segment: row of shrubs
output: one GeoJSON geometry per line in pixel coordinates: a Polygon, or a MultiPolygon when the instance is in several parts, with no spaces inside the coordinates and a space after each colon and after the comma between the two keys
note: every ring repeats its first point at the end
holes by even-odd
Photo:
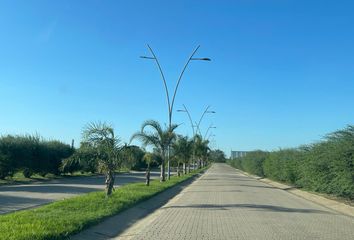
{"type": "Polygon", "coordinates": [[[244,157],[228,160],[231,165],[252,174],[291,184],[297,187],[304,188],[313,191],[330,194],[354,200],[354,126],[350,125],[346,128],[327,135],[322,141],[313,144],[291,149],[283,149],[271,152],[257,151],[250,152],[244,157]]]}
{"type": "MultiPolygon", "coordinates": [[[[78,172],[88,172],[95,173],[100,172],[99,168],[99,164],[95,156],[96,152],[92,148],[83,146],[77,149],[67,144],[55,140],[49,141],[44,139],[37,135],[8,135],[0,137],[0,179],[4,179],[7,177],[11,177],[17,172],[22,172],[25,177],[29,178],[35,174],[43,176],[49,173],[56,175],[78,172]]],[[[146,169],[147,165],[143,158],[145,151],[136,146],[124,146],[121,152],[123,161],[121,161],[120,167],[128,169],[139,170],[146,169]]],[[[150,167],[157,167],[161,160],[157,157],[150,167]]]]}
{"type": "MultiPolygon", "coordinates": [[[[80,148],[76,149],[74,154],[67,158],[63,159],[62,163],[59,169],[61,173],[69,173],[71,174],[75,172],[89,172],[94,173],[101,172],[100,169],[99,162],[96,156],[97,152],[93,148],[82,143],[80,148]]],[[[144,170],[147,168],[147,164],[144,159],[145,151],[139,147],[134,145],[128,146],[126,145],[121,148],[120,155],[119,160],[120,158],[118,169],[144,170]]],[[[157,154],[153,154],[154,160],[152,164],[151,162],[151,167],[157,167],[161,163],[161,159],[159,159],[157,154]]]]}
{"type": "Polygon", "coordinates": [[[16,136],[9,135],[0,137],[0,180],[13,175],[16,171],[22,171],[25,177],[30,177],[34,174],[39,174],[43,176],[50,173],[57,175],[60,173],[59,169],[62,160],[72,155],[74,150],[70,145],[57,141],[50,141],[42,139],[40,136],[34,135],[30,135],[16,136]]]}

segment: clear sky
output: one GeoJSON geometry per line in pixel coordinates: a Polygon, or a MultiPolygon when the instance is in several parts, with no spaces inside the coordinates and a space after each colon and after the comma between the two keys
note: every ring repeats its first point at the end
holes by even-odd
{"type": "MultiPolygon", "coordinates": [[[[226,151],[259,149],[270,150],[282,147],[292,147],[319,140],[327,133],[354,123],[354,1],[261,0],[205,1],[100,1],[30,1],[0,0],[0,134],[40,133],[45,138],[58,139],[70,143],[72,138],[79,142],[83,126],[90,121],[106,121],[113,124],[118,135],[126,142],[146,119],[154,119],[167,124],[167,109],[163,87],[158,70],[153,61],[139,59],[139,55],[149,55],[145,44],[150,44],[159,58],[164,69],[171,92],[186,60],[193,49],[200,44],[197,56],[212,58],[211,62],[192,62],[186,72],[176,98],[175,110],[186,104],[196,122],[206,106],[211,105],[216,114],[208,114],[201,125],[203,133],[212,122],[215,126],[212,146],[226,151]]],[[[185,123],[178,128],[179,133],[192,135],[187,115],[174,111],[173,119],[174,123],[185,123]]]]}

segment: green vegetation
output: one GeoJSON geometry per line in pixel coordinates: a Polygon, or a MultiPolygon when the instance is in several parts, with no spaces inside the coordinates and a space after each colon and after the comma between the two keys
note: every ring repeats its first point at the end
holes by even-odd
{"type": "Polygon", "coordinates": [[[225,163],[227,159],[226,158],[225,154],[222,150],[218,149],[214,150],[210,150],[209,155],[209,160],[213,162],[220,162],[225,163]]]}
{"type": "MultiPolygon", "coordinates": [[[[74,147],[55,140],[48,141],[43,139],[37,135],[18,135],[14,136],[10,135],[0,137],[0,184],[18,182],[29,182],[35,180],[47,180],[62,175],[73,175],[79,173],[83,175],[87,175],[97,173],[104,173],[108,178],[111,187],[114,179],[107,174],[121,169],[146,170],[148,165],[144,158],[146,151],[140,147],[126,144],[121,146],[119,139],[115,137],[113,128],[109,125],[105,123],[91,123],[87,125],[82,134],[82,141],[79,148],[75,149],[74,147]],[[108,151],[108,145],[112,145],[110,151],[108,151]]],[[[224,155],[222,151],[211,151],[208,146],[209,142],[198,135],[191,139],[185,136],[177,136],[174,132],[178,125],[171,125],[171,127],[165,129],[156,121],[150,120],[144,122],[141,130],[133,135],[131,139],[138,139],[143,143],[144,147],[148,145],[153,147],[154,161],[151,162],[149,167],[156,167],[161,166],[161,180],[165,181],[165,164],[169,148],[170,154],[171,166],[177,166],[178,175],[182,172],[180,168],[182,163],[184,173],[189,172],[191,166],[201,168],[211,161],[224,161],[224,155]]],[[[106,192],[111,192],[108,187],[106,192]]]]}
{"type": "Polygon", "coordinates": [[[349,126],[346,128],[327,135],[323,141],[314,144],[293,149],[286,149],[270,152],[255,151],[248,153],[245,157],[233,159],[228,162],[235,167],[250,173],[291,184],[297,187],[304,188],[313,191],[329,194],[354,200],[354,126],[349,126]]]}
{"type": "Polygon", "coordinates": [[[209,151],[208,142],[198,138],[193,140],[180,136],[178,142],[174,130],[178,125],[173,125],[167,129],[163,129],[157,121],[146,121],[143,125],[141,131],[133,135],[132,139],[136,138],[142,141],[144,145],[154,146],[153,153],[148,153],[136,146],[121,145],[112,127],[105,123],[91,123],[84,128],[80,148],[76,149],[57,141],[45,141],[35,136],[8,136],[0,138],[0,177],[5,178],[12,175],[16,172],[20,179],[28,179],[39,175],[42,179],[48,179],[43,176],[49,173],[53,177],[60,174],[84,172],[94,173],[98,172],[106,174],[106,192],[95,192],[56,202],[38,208],[11,213],[0,216],[0,239],[60,239],[67,238],[71,235],[78,232],[126,209],[141,201],[151,197],[191,177],[202,170],[200,167],[206,165],[209,151]],[[180,163],[189,164],[189,171],[183,175],[179,174],[166,182],[150,181],[150,167],[154,164],[160,165],[163,181],[165,177],[165,168],[164,163],[168,152],[179,168],[180,163]],[[145,183],[136,183],[123,186],[114,191],[114,173],[119,169],[129,169],[134,166],[139,167],[146,166],[147,174],[145,183]],[[190,172],[191,164],[195,165],[196,158],[199,162],[199,170],[190,172]],[[154,131],[152,133],[147,131],[148,127],[154,131]],[[191,149],[195,150],[193,159],[191,149]],[[183,146],[185,140],[187,147],[183,146]]]}
{"type": "Polygon", "coordinates": [[[56,175],[60,174],[59,169],[62,159],[69,157],[74,151],[69,145],[56,141],[47,141],[38,136],[24,135],[26,136],[16,136],[9,135],[0,137],[0,179],[13,176],[16,172],[21,171],[26,179],[35,174],[39,174],[43,177],[49,173],[56,175]]]}
{"type": "Polygon", "coordinates": [[[193,140],[189,140],[188,137],[184,136],[178,136],[176,141],[174,142],[172,146],[175,160],[177,163],[177,174],[179,177],[180,173],[180,167],[181,163],[183,167],[183,173],[186,174],[187,172],[187,165],[190,161],[192,156],[193,148],[193,140]]]}
{"type": "Polygon", "coordinates": [[[208,145],[209,145],[209,141],[202,138],[202,136],[197,134],[194,138],[193,143],[193,153],[194,155],[197,159],[197,163],[198,167],[202,167],[203,166],[207,163],[209,155],[210,149],[208,145]]]}
{"type": "MultiPolygon", "coordinates": [[[[122,168],[130,169],[135,170],[144,170],[148,167],[146,161],[144,160],[144,156],[146,152],[139,147],[134,145],[128,145],[126,144],[123,146],[122,153],[123,154],[125,159],[122,163],[122,168]]],[[[158,166],[158,162],[153,162],[150,167],[156,167],[158,166]]]]}
{"type": "Polygon", "coordinates": [[[113,127],[107,124],[103,123],[91,123],[86,126],[83,132],[83,140],[82,145],[87,146],[94,152],[93,157],[98,163],[98,171],[106,175],[105,185],[106,183],[106,195],[108,196],[112,194],[115,178],[115,170],[118,169],[121,164],[122,159],[121,154],[122,147],[120,145],[120,141],[115,135],[113,127]]]}
{"type": "Polygon", "coordinates": [[[157,121],[153,120],[148,120],[143,123],[140,131],[136,133],[131,137],[131,141],[135,139],[139,140],[143,143],[144,147],[149,145],[154,147],[156,152],[160,156],[162,161],[161,164],[161,173],[160,180],[165,182],[165,163],[167,158],[169,147],[172,144],[176,137],[174,130],[179,126],[174,124],[167,128],[168,129],[163,129],[161,125],[157,121]],[[150,128],[152,132],[147,131],[150,128]]]}
{"type": "Polygon", "coordinates": [[[190,174],[184,175],[180,177],[171,177],[170,181],[162,182],[156,181],[151,181],[149,187],[142,183],[129,184],[116,189],[108,199],[103,192],[95,192],[64,200],[52,203],[35,209],[20,211],[0,216],[0,239],[33,240],[56,239],[64,239],[97,223],[108,217],[118,213],[169,188],[188,179],[203,170],[203,168],[190,174]]]}

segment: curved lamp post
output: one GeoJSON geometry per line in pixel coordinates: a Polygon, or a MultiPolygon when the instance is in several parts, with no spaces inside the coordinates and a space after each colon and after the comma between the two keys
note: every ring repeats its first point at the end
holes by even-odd
{"type": "MultiPolygon", "coordinates": [[[[199,131],[201,138],[202,136],[200,131],[200,127],[199,127],[202,120],[206,113],[217,113],[214,111],[209,111],[210,106],[207,106],[207,107],[203,113],[198,123],[199,124],[194,125],[193,122],[193,121],[189,112],[185,105],[183,104],[184,109],[183,110],[181,109],[177,110],[177,112],[183,112],[187,113],[187,114],[189,118],[193,133],[193,141],[195,141],[195,137],[198,131],[199,131]],[[196,131],[195,129],[196,126],[196,131]]],[[[213,126],[212,127],[212,123],[207,130],[205,136],[206,136],[210,128],[217,128],[213,126]]],[[[193,162],[195,157],[195,153],[193,150],[193,154],[192,158],[193,162]]],[[[204,138],[205,140],[205,137],[204,138]]]]}
{"type": "MultiPolygon", "coordinates": [[[[215,129],[216,127],[212,125],[214,124],[211,124],[208,128],[205,134],[203,139],[206,139],[206,137],[210,129],[215,129]]],[[[209,135],[209,137],[210,137],[210,136],[209,135]]]]}
{"type": "Polygon", "coordinates": [[[183,110],[180,109],[176,111],[179,112],[183,112],[187,113],[192,129],[193,134],[193,138],[195,135],[195,131],[194,129],[195,125],[194,125],[190,114],[188,110],[184,104],[183,103],[184,110],[183,110]]]}
{"type": "MultiPolygon", "coordinates": [[[[164,75],[163,71],[158,59],[150,45],[147,45],[148,48],[152,56],[141,56],[141,58],[146,59],[154,60],[156,63],[158,67],[164,86],[166,95],[168,110],[169,131],[170,131],[172,123],[173,106],[174,106],[175,99],[179,85],[186,69],[190,62],[194,60],[208,61],[212,61],[211,60],[210,58],[194,58],[194,56],[197,51],[200,47],[200,45],[198,45],[192,53],[187,61],[184,66],[180,74],[175,87],[172,98],[171,100],[170,97],[167,85],[166,79],[164,75]]],[[[168,146],[167,164],[168,166],[168,179],[170,179],[170,146],[168,146]]]]}
{"type": "Polygon", "coordinates": [[[211,137],[215,137],[217,135],[210,133],[207,139],[209,142],[209,140],[211,137]]]}
{"type": "MultiPolygon", "coordinates": [[[[200,125],[206,113],[211,113],[213,114],[217,112],[213,111],[209,111],[209,108],[212,106],[207,106],[207,107],[201,116],[201,119],[200,117],[199,122],[194,125],[190,114],[188,110],[184,104],[183,105],[184,109],[180,109],[176,111],[179,112],[183,112],[187,113],[188,117],[189,118],[193,133],[193,137],[199,132],[200,135],[202,136],[200,129],[200,125]],[[196,131],[195,129],[194,127],[196,127],[196,131]]],[[[211,124],[207,130],[207,132],[208,132],[210,128],[217,128],[211,124]]],[[[205,136],[207,134],[206,132],[205,136]]]]}
{"type": "Polygon", "coordinates": [[[203,113],[197,125],[197,130],[202,137],[202,134],[200,130],[200,125],[205,115],[205,114],[209,113],[213,114],[217,112],[213,111],[210,111],[209,108],[211,107],[210,105],[208,106],[207,107],[203,113]]]}

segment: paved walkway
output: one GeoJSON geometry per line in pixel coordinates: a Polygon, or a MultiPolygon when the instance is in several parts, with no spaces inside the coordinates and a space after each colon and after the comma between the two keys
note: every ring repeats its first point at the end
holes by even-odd
{"type": "MultiPolygon", "coordinates": [[[[38,206],[44,204],[85,193],[102,190],[105,188],[104,182],[105,182],[104,176],[94,176],[90,177],[73,177],[65,178],[42,182],[27,184],[6,185],[0,186],[0,214],[8,213],[9,212],[38,206]]],[[[145,172],[134,172],[132,173],[124,173],[116,175],[115,184],[115,188],[125,184],[135,182],[143,182],[145,178],[145,172]]],[[[152,173],[152,178],[157,178],[160,176],[158,172],[152,173]]]]}
{"type": "Polygon", "coordinates": [[[214,164],[204,175],[186,188],[182,192],[161,208],[145,218],[137,222],[115,239],[157,240],[180,239],[220,239],[275,240],[296,239],[347,240],[354,240],[354,218],[343,215],[282,190],[276,188],[246,176],[225,164],[214,164]]]}

